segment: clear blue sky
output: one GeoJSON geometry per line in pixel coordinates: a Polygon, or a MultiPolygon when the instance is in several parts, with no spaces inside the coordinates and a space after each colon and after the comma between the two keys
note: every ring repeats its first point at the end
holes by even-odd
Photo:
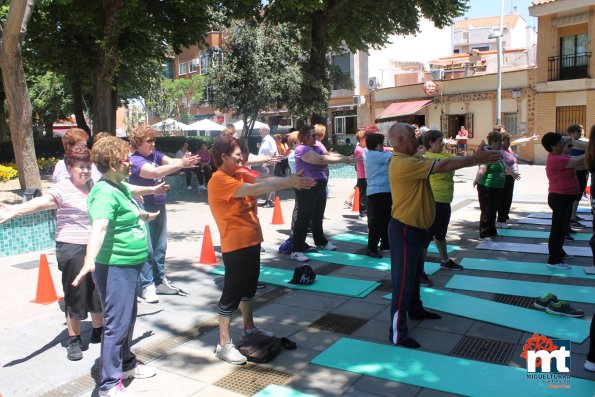
{"type": "MultiPolygon", "coordinates": [[[[468,6],[470,7],[465,16],[469,18],[475,18],[493,16],[500,16],[500,0],[468,0],[468,6]]],[[[504,15],[510,14],[514,6],[516,6],[519,13],[525,20],[528,26],[536,26],[536,18],[529,16],[528,8],[532,1],[530,0],[504,0],[504,15]]]]}

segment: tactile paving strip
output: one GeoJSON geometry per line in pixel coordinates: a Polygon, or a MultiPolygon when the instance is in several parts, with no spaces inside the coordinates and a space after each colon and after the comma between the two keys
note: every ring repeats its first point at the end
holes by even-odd
{"type": "Polygon", "coordinates": [[[367,322],[367,320],[354,317],[347,316],[329,313],[310,324],[309,327],[331,332],[340,333],[346,335],[350,335],[367,322]]]}
{"type": "Polygon", "coordinates": [[[281,385],[286,384],[293,374],[288,373],[257,365],[248,364],[217,381],[214,385],[234,392],[242,395],[251,396],[263,389],[272,384],[281,385]]]}
{"type": "Polygon", "coordinates": [[[511,343],[476,337],[467,336],[463,336],[451,353],[451,355],[464,358],[481,361],[504,365],[508,365],[511,359],[515,344],[511,343]]]}

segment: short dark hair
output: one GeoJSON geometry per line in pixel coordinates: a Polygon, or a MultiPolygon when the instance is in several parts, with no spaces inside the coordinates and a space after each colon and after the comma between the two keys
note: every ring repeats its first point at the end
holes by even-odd
{"type": "Polygon", "coordinates": [[[91,162],[91,152],[86,145],[86,143],[80,142],[73,146],[66,152],[64,157],[64,161],[67,166],[72,167],[77,161],[82,162],[91,162]]]}
{"type": "Polygon", "coordinates": [[[379,144],[383,144],[385,138],[383,134],[377,133],[370,133],[365,136],[365,140],[368,150],[375,150],[376,148],[379,144]]]}
{"type": "Polygon", "coordinates": [[[548,153],[552,152],[554,146],[562,139],[562,135],[560,133],[554,132],[549,132],[545,134],[544,135],[541,140],[542,145],[544,148],[548,153]]]}
{"type": "Polygon", "coordinates": [[[307,125],[300,128],[298,134],[298,140],[300,143],[304,143],[307,136],[311,135],[313,130],[313,127],[307,125]]]}
{"type": "Polygon", "coordinates": [[[444,137],[443,133],[441,131],[435,130],[429,130],[424,133],[423,132],[422,138],[423,144],[426,149],[429,149],[434,142],[438,139],[444,137]]]}
{"type": "Polygon", "coordinates": [[[240,140],[229,135],[224,135],[226,136],[221,136],[215,140],[212,147],[211,152],[212,159],[216,167],[219,168],[223,162],[222,155],[226,154],[230,155],[237,147],[241,147],[240,140]]]}
{"type": "Polygon", "coordinates": [[[567,129],[567,134],[569,135],[572,133],[577,133],[575,132],[582,133],[582,127],[578,124],[571,124],[567,129]]]}
{"type": "Polygon", "coordinates": [[[502,129],[498,130],[499,129],[493,129],[492,131],[488,133],[487,138],[488,144],[490,145],[495,142],[502,142],[503,138],[503,134],[502,129]]]}

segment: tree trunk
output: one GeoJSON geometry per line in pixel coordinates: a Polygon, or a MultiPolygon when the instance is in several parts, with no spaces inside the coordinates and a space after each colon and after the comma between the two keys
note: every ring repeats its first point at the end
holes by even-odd
{"type": "Polygon", "coordinates": [[[0,142],[2,142],[10,140],[10,130],[7,121],[7,116],[5,112],[4,104],[5,102],[5,98],[4,91],[0,89],[0,142]]]}
{"type": "Polygon", "coordinates": [[[77,125],[77,127],[83,129],[90,135],[91,131],[85,119],[84,114],[84,106],[83,101],[81,84],[80,79],[77,78],[71,82],[71,87],[73,98],[73,103],[74,113],[77,125]]]}
{"type": "Polygon", "coordinates": [[[2,32],[2,36],[0,40],[0,67],[2,71],[3,84],[9,109],[9,119],[12,136],[13,147],[16,163],[19,173],[19,180],[22,189],[33,188],[41,189],[41,180],[36,157],[32,129],[32,109],[23,67],[21,47],[36,0],[10,0],[10,6],[2,32]]]}
{"type": "Polygon", "coordinates": [[[118,18],[123,5],[123,0],[102,0],[102,6],[104,14],[104,19],[102,28],[103,36],[103,41],[99,47],[97,54],[96,66],[93,82],[94,86],[93,115],[93,133],[104,131],[115,135],[116,123],[115,110],[117,109],[117,105],[113,99],[115,79],[117,69],[119,62],[119,46],[118,18]]]}

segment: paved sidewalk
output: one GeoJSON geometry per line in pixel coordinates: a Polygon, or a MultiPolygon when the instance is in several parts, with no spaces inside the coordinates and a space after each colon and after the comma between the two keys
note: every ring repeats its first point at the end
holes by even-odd
{"type": "MultiPolygon", "coordinates": [[[[184,201],[168,204],[169,245],[166,266],[169,280],[187,292],[188,296],[160,296],[159,304],[147,304],[140,299],[134,348],[140,358],[159,369],[155,378],[127,382],[131,391],[140,396],[232,396],[251,395],[270,383],[278,383],[306,393],[323,396],[447,396],[452,394],[313,365],[309,361],[344,335],[386,344],[388,335],[390,302],[381,297],[388,292],[376,290],[363,299],[297,291],[271,286],[259,291],[255,316],[257,325],[293,340],[298,344],[298,350],[282,352],[272,363],[238,367],[217,360],[212,353],[217,340],[216,310],[222,278],[207,273],[213,267],[198,264],[204,227],[209,225],[215,246],[219,246],[219,235],[207,205],[205,193],[191,192],[184,201]],[[329,313],[365,319],[364,324],[350,335],[312,328],[311,323],[329,313]]],[[[0,260],[5,282],[0,292],[0,392],[3,397],[22,396],[96,396],[92,374],[98,365],[99,345],[89,345],[81,361],[67,361],[65,320],[59,304],[41,305],[30,303],[36,293],[38,252],[0,260]]],[[[525,368],[520,353],[529,333],[443,313],[443,320],[411,322],[411,334],[423,345],[421,350],[449,355],[463,336],[474,336],[515,344],[508,365],[525,368]]],[[[546,263],[545,255],[474,250],[477,244],[479,212],[476,193],[471,184],[475,172],[474,168],[456,172],[455,198],[448,241],[463,248],[452,255],[455,260],[473,257],[539,262],[546,263]]],[[[273,209],[258,209],[265,239],[262,262],[265,266],[292,269],[297,265],[286,256],[276,254],[279,244],[288,237],[293,205],[293,192],[281,192],[284,225],[270,225],[273,209]]],[[[512,217],[516,219],[531,212],[547,211],[547,180],[543,166],[521,166],[522,181],[516,183],[512,217]]],[[[343,208],[343,202],[355,184],[355,180],[331,179],[324,230],[329,237],[349,231],[366,232],[367,224],[357,219],[356,213],[343,208]]],[[[370,280],[390,280],[390,272],[329,264],[311,260],[311,265],[321,274],[370,280]]],[[[557,278],[482,271],[464,270],[455,274],[577,285],[595,286],[594,280],[557,278]]],[[[595,381],[595,374],[586,372],[583,365],[588,349],[588,340],[580,345],[572,344],[572,376],[595,381]]],[[[61,294],[60,274],[52,251],[47,251],[55,286],[61,294]]],[[[441,270],[431,278],[441,289],[455,273],[441,270]]],[[[362,245],[335,242],[340,251],[362,253],[362,245]]],[[[586,311],[585,319],[590,320],[595,308],[593,304],[575,303],[586,311]]],[[[83,323],[83,341],[87,345],[91,328],[90,320],[83,323]]],[[[490,300],[495,294],[476,292],[457,292],[490,300]]],[[[572,264],[589,265],[592,258],[578,258],[568,261],[572,264]]],[[[232,322],[233,337],[238,340],[241,321],[232,322]]],[[[554,396],[574,396],[571,390],[555,390],[554,396]]],[[[520,225],[514,228],[546,230],[540,226],[520,225]]],[[[586,242],[571,242],[577,246],[588,246],[586,242]]],[[[461,383],[469,375],[461,373],[461,383]]]]}

